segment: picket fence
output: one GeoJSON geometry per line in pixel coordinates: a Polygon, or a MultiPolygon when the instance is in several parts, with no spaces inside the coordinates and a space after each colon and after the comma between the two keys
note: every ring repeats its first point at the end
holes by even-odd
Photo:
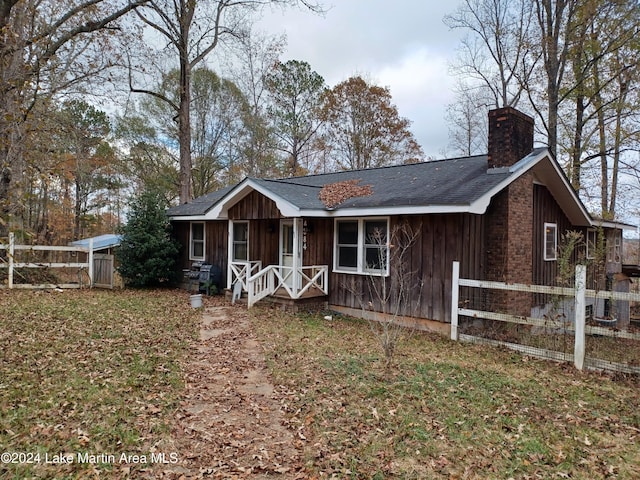
{"type": "Polygon", "coordinates": [[[537,357],[562,361],[572,361],[577,369],[581,370],[585,368],[636,374],[640,374],[640,366],[631,365],[592,358],[585,358],[585,341],[586,335],[621,338],[640,341],[640,333],[597,326],[586,325],[586,298],[618,300],[633,302],[640,302],[640,294],[605,291],[586,290],[586,268],[583,264],[575,267],[575,287],[560,287],[518,284],[510,284],[499,282],[459,278],[460,267],[459,262],[453,262],[452,287],[451,336],[452,340],[502,346],[537,357]],[[545,319],[520,316],[460,307],[459,302],[460,287],[469,287],[555,295],[574,299],[575,320],[568,324],[545,319]],[[459,333],[459,317],[468,317],[476,319],[483,319],[537,327],[561,329],[570,333],[575,337],[574,342],[573,354],[560,352],[459,333]]]}

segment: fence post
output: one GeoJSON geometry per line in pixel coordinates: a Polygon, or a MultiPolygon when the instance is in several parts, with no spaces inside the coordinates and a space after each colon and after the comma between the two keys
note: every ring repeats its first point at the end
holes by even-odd
{"type": "Polygon", "coordinates": [[[458,320],[459,286],[459,267],[460,265],[458,261],[454,261],[452,267],[452,282],[451,305],[451,339],[457,342],[458,338],[458,320]]]}
{"type": "Polygon", "coordinates": [[[93,242],[93,238],[89,238],[88,267],[88,273],[90,281],[89,288],[92,288],[94,283],[94,259],[93,242]]]}
{"type": "Polygon", "coordinates": [[[574,364],[577,369],[582,370],[584,365],[585,353],[585,318],[586,314],[585,310],[586,272],[586,265],[577,265],[575,272],[575,335],[574,358],[574,364]]]}
{"type": "Polygon", "coordinates": [[[14,259],[15,247],[15,236],[13,232],[9,232],[9,252],[8,275],[8,288],[11,289],[13,288],[14,259]]]}

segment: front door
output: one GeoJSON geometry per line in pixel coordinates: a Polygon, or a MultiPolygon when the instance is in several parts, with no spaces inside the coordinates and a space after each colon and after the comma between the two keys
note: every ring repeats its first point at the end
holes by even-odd
{"type": "Polygon", "coordinates": [[[284,281],[288,287],[293,287],[294,270],[294,258],[295,254],[294,243],[294,227],[293,220],[289,219],[281,220],[280,235],[280,266],[283,267],[281,270],[284,281]]]}

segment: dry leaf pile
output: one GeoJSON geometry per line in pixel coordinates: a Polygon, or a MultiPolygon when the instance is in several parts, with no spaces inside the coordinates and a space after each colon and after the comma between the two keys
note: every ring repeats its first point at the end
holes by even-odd
{"type": "Polygon", "coordinates": [[[348,180],[324,185],[319,193],[319,197],[323,204],[328,208],[334,208],[350,198],[370,196],[372,193],[372,189],[371,185],[359,185],[360,180],[356,179],[357,180],[348,180]]]}

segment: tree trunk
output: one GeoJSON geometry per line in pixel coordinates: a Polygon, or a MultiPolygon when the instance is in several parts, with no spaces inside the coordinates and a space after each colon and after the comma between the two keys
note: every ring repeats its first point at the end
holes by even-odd
{"type": "Polygon", "coordinates": [[[192,174],[191,151],[191,133],[190,116],[191,88],[191,69],[187,58],[181,58],[180,79],[180,99],[178,117],[178,122],[180,150],[180,168],[179,175],[180,191],[179,198],[181,205],[192,200],[192,174]]]}
{"type": "Polygon", "coordinates": [[[611,189],[608,211],[611,218],[615,218],[619,169],[621,149],[622,125],[622,116],[627,94],[627,80],[623,77],[619,79],[620,85],[618,101],[616,103],[616,112],[614,142],[614,154],[612,170],[611,189]]]}
{"type": "Polygon", "coordinates": [[[585,112],[584,102],[585,98],[580,92],[576,98],[575,105],[576,110],[575,115],[575,128],[571,155],[570,176],[570,181],[573,188],[576,192],[579,192],[581,185],[581,174],[582,134],[584,127],[584,110],[585,112]]]}

